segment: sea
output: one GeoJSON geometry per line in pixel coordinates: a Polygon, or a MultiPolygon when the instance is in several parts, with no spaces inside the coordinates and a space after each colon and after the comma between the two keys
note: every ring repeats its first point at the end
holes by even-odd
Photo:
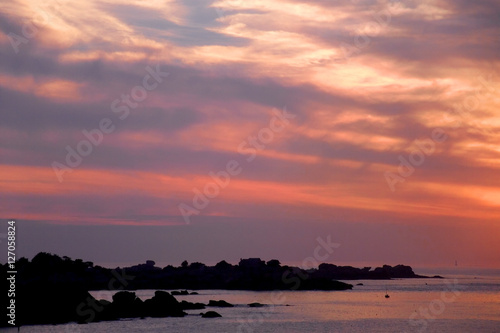
{"type": "MultiPolygon", "coordinates": [[[[47,333],[60,333],[171,332],[195,332],[212,333],[233,332],[237,333],[250,332],[281,332],[285,333],[302,332],[439,332],[443,333],[476,332],[500,333],[500,270],[468,269],[452,269],[446,270],[431,269],[427,270],[414,270],[419,274],[443,275],[444,279],[412,279],[343,281],[354,285],[353,290],[339,291],[268,291],[262,292],[218,290],[197,290],[198,295],[175,296],[179,300],[207,303],[211,300],[224,300],[236,306],[229,308],[208,308],[204,310],[187,310],[188,315],[182,318],[155,318],[133,319],[79,325],[75,323],[60,325],[38,325],[21,327],[20,332],[47,333]],[[202,318],[199,313],[213,310],[221,314],[222,318],[202,318]],[[249,307],[248,303],[262,303],[264,307],[249,307]]],[[[97,299],[111,299],[114,292],[105,290],[90,292],[97,299]]],[[[155,290],[138,290],[135,294],[143,300],[153,297],[155,290]]],[[[5,332],[17,332],[17,328],[4,329],[5,332]]]]}

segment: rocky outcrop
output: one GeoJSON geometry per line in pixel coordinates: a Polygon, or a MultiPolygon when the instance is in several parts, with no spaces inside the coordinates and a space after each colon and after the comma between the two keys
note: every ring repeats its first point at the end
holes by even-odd
{"type": "Polygon", "coordinates": [[[33,283],[23,283],[18,285],[16,296],[16,324],[21,325],[44,324],[57,324],[72,321],[76,322],[81,321],[81,313],[85,314],[82,305],[91,302],[98,302],[85,290],[76,284],[60,284],[56,286],[48,287],[46,283],[37,282],[33,283]]]}
{"type": "Polygon", "coordinates": [[[180,302],[181,308],[184,310],[204,309],[205,309],[206,305],[202,303],[191,303],[184,300],[180,302]]]}
{"type": "Polygon", "coordinates": [[[264,307],[264,304],[258,303],[259,302],[256,302],[248,304],[249,307],[264,307]]]}
{"type": "Polygon", "coordinates": [[[212,318],[223,317],[220,314],[214,311],[209,311],[205,313],[201,313],[202,318],[212,318]]]}
{"type": "Polygon", "coordinates": [[[146,316],[157,317],[182,317],[187,314],[181,310],[182,308],[179,302],[171,295],[167,292],[163,291],[156,291],[154,297],[145,301],[144,302],[144,308],[146,316]]]}
{"type": "Polygon", "coordinates": [[[214,300],[210,300],[208,304],[209,307],[233,307],[235,306],[223,300],[216,301],[214,300]]]}
{"type": "Polygon", "coordinates": [[[341,280],[373,279],[383,279],[406,278],[428,278],[426,277],[415,274],[410,266],[400,265],[394,266],[384,265],[371,270],[371,267],[357,268],[349,266],[337,266],[332,264],[324,263],[319,265],[318,269],[311,274],[315,278],[323,278],[341,280]]]}
{"type": "MultiPolygon", "coordinates": [[[[149,259],[146,263],[126,268],[107,269],[78,259],[76,260],[47,253],[39,253],[30,261],[25,258],[19,259],[15,264],[17,272],[16,279],[16,321],[20,324],[56,324],[70,321],[87,322],[102,320],[111,320],[119,318],[185,316],[184,310],[203,309],[206,305],[201,303],[178,302],[172,294],[183,296],[196,294],[195,292],[189,293],[187,289],[268,290],[342,290],[351,289],[353,285],[336,280],[411,278],[427,278],[414,273],[411,267],[403,265],[392,266],[384,265],[373,270],[369,267],[359,268],[324,263],[319,265],[318,269],[305,269],[283,265],[275,259],[266,262],[258,258],[242,259],[238,265],[232,265],[223,260],[213,267],[198,263],[183,262],[180,267],[167,266],[163,268],[155,267],[155,262],[149,259]],[[171,293],[158,290],[153,298],[143,301],[136,296],[134,292],[122,291],[115,294],[112,302],[94,299],[87,290],[116,290],[118,289],[134,290],[141,289],[180,289],[171,293]]],[[[212,301],[207,306],[226,307],[234,306],[224,301],[212,301]]],[[[9,269],[7,264],[0,266],[0,272],[5,277],[9,269]]],[[[6,317],[0,325],[7,326],[6,317]]]]}

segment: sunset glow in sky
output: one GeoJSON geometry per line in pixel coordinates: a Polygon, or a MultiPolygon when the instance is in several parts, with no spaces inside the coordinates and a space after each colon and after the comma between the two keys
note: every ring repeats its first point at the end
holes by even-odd
{"type": "Polygon", "coordinates": [[[0,4],[0,218],[18,220],[19,255],[31,257],[41,250],[104,263],[134,262],[149,259],[178,265],[182,260],[208,262],[253,257],[299,263],[314,252],[317,238],[329,236],[341,246],[325,261],[337,263],[376,263],[450,266],[457,260],[464,265],[500,267],[500,5],[499,1],[433,0],[409,1],[359,0],[268,0],[63,1],[14,0],[0,4]]]}

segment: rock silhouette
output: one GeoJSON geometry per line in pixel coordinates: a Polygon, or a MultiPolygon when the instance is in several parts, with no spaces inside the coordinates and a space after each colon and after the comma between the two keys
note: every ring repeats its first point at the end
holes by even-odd
{"type": "Polygon", "coordinates": [[[156,291],[154,297],[145,301],[144,302],[145,315],[153,317],[182,317],[187,314],[182,311],[181,304],[171,295],[167,292],[163,291],[156,291]]]}
{"type": "MultiPolygon", "coordinates": [[[[148,260],[146,263],[126,268],[105,269],[92,263],[42,252],[38,254],[30,261],[23,257],[16,262],[16,323],[21,325],[34,324],[55,324],[73,321],[78,322],[87,322],[125,318],[148,317],[181,317],[186,314],[184,310],[205,308],[205,304],[199,303],[179,302],[173,295],[189,295],[188,289],[265,290],[342,290],[351,289],[353,285],[335,280],[410,278],[427,278],[415,274],[410,266],[398,265],[394,267],[386,265],[371,270],[371,267],[359,268],[322,263],[317,269],[305,269],[283,265],[275,259],[266,262],[258,258],[242,259],[238,265],[232,265],[223,260],[212,267],[199,263],[183,262],[180,267],[167,266],[163,268],[156,267],[154,261],[148,260]],[[143,301],[130,291],[141,289],[178,289],[173,292],[157,291],[153,298],[143,301]],[[96,300],[89,294],[88,290],[123,290],[113,295],[113,301],[96,300]]],[[[233,305],[222,300],[211,300],[207,306],[229,307],[233,305]]],[[[6,276],[9,269],[6,263],[0,267],[4,283],[7,283],[6,276]]],[[[7,326],[7,316],[0,325],[7,326]]]]}
{"type": "Polygon", "coordinates": [[[248,304],[249,307],[264,307],[264,304],[258,303],[259,302],[256,302],[248,304]]]}
{"type": "Polygon", "coordinates": [[[216,301],[214,300],[210,300],[208,304],[209,307],[233,307],[235,306],[223,300],[216,301]]]}
{"type": "Polygon", "coordinates": [[[223,317],[220,314],[214,311],[209,311],[205,313],[203,313],[200,315],[204,318],[212,318],[223,317]]]}
{"type": "Polygon", "coordinates": [[[186,310],[201,309],[205,309],[206,305],[202,303],[191,303],[184,300],[180,302],[182,310],[186,310]]]}

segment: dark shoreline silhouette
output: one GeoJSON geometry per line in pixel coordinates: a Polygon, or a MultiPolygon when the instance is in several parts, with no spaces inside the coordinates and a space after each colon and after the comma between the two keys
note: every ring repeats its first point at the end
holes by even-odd
{"type": "MultiPolygon", "coordinates": [[[[23,257],[16,262],[16,325],[51,324],[74,322],[84,323],[125,318],[185,316],[184,310],[203,309],[208,306],[218,306],[227,307],[232,305],[222,300],[211,300],[209,304],[182,302],[177,301],[173,295],[187,295],[187,291],[174,292],[156,291],[154,298],[143,301],[130,291],[142,289],[186,289],[195,290],[214,289],[263,291],[268,290],[344,290],[353,289],[352,285],[338,280],[411,278],[429,278],[415,274],[410,266],[398,265],[394,267],[384,265],[373,270],[369,267],[359,268],[329,264],[322,264],[316,269],[305,270],[297,267],[282,266],[278,260],[263,261],[257,258],[243,259],[236,266],[223,261],[213,266],[207,266],[201,263],[188,263],[184,261],[180,267],[167,266],[163,268],[155,267],[154,261],[126,268],[112,269],[96,266],[92,263],[41,252],[30,261],[23,257]],[[97,300],[89,294],[88,290],[123,290],[113,295],[113,302],[97,300]]],[[[6,264],[0,266],[3,276],[7,275],[8,268],[6,264]]],[[[218,317],[210,311],[205,317],[218,317]]],[[[9,326],[6,318],[2,323],[3,327],[9,326]]],[[[4,278],[4,284],[9,282],[4,278]]]]}

